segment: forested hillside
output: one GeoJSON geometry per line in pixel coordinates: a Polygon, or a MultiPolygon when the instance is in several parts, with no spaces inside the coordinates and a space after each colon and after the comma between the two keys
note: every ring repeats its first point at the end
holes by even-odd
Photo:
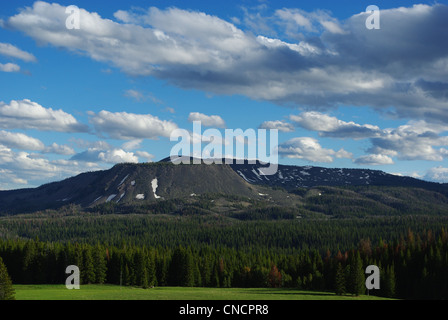
{"type": "Polygon", "coordinates": [[[323,256],[316,250],[305,250],[296,254],[280,253],[274,250],[252,252],[230,248],[205,245],[184,247],[178,246],[171,248],[147,246],[138,246],[124,243],[118,246],[41,242],[37,240],[0,240],[0,255],[5,261],[14,283],[49,283],[63,283],[66,276],[64,272],[66,265],[78,265],[81,270],[82,284],[107,283],[147,288],[153,286],[241,287],[290,287],[311,290],[327,290],[342,294],[347,293],[356,295],[365,293],[365,267],[369,265],[378,265],[381,271],[381,289],[369,293],[388,297],[409,298],[448,298],[448,279],[446,272],[448,265],[448,234],[442,229],[435,233],[429,231],[417,235],[409,230],[406,237],[392,243],[381,242],[373,244],[368,240],[361,240],[356,249],[343,252],[328,252],[323,256]]]}

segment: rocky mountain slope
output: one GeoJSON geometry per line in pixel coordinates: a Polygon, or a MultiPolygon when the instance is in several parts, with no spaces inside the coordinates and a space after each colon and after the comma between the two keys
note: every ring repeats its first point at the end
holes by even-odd
{"type": "Polygon", "coordinates": [[[448,189],[446,184],[433,183],[412,178],[392,175],[379,171],[360,169],[334,169],[309,166],[305,167],[280,165],[276,174],[268,176],[261,175],[264,164],[257,162],[252,164],[246,161],[241,164],[180,164],[176,165],[165,159],[157,163],[139,164],[119,164],[108,170],[95,172],[89,172],[58,182],[50,183],[34,189],[0,191],[0,214],[11,214],[31,212],[48,209],[55,209],[72,204],[85,208],[93,208],[110,204],[124,206],[131,208],[176,199],[192,199],[208,195],[220,195],[247,199],[249,202],[221,201],[227,203],[213,212],[225,212],[225,208],[251,206],[250,202],[258,201],[268,205],[295,208],[299,207],[307,212],[340,212],[344,206],[360,211],[375,207],[381,212],[396,212],[409,209],[407,201],[417,205],[419,212],[431,207],[436,212],[448,211],[447,202],[448,189]],[[405,191],[413,187],[413,192],[405,191]],[[394,197],[394,191],[399,190],[394,197]]]}

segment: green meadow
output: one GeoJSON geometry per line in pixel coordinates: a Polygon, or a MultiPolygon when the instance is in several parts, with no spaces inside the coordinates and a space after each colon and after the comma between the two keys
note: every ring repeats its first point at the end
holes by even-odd
{"type": "Polygon", "coordinates": [[[16,299],[19,300],[250,300],[254,301],[261,300],[378,300],[383,299],[378,297],[364,295],[355,297],[350,295],[338,296],[332,293],[324,292],[317,292],[288,289],[244,288],[196,288],[174,287],[160,287],[149,289],[143,289],[135,287],[123,287],[112,285],[89,285],[81,286],[80,290],[69,290],[63,285],[15,285],[16,299]]]}

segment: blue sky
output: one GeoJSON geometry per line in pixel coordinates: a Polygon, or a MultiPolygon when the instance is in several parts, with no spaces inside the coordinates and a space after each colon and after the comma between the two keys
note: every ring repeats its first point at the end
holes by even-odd
{"type": "Polygon", "coordinates": [[[441,182],[448,182],[448,112],[448,7],[446,1],[185,1],[53,1],[1,1],[0,8],[0,189],[26,188],[61,179],[86,171],[106,169],[120,162],[157,161],[168,156],[175,143],[170,141],[170,133],[177,128],[191,131],[194,118],[208,124],[203,128],[236,129],[279,129],[279,163],[344,168],[369,168],[441,182]],[[79,30],[67,29],[65,7],[75,5],[81,9],[79,30]],[[371,15],[365,12],[368,5],[378,5],[381,30],[368,30],[364,21],[371,15]]]}

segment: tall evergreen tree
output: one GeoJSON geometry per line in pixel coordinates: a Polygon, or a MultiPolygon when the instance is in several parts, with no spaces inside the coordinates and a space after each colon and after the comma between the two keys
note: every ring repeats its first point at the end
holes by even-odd
{"type": "Polygon", "coordinates": [[[103,284],[106,282],[107,270],[107,266],[106,253],[105,249],[97,245],[94,250],[93,254],[95,277],[95,282],[99,284],[103,284]]]}
{"type": "Polygon", "coordinates": [[[384,295],[387,297],[391,298],[395,297],[396,285],[395,274],[394,269],[394,265],[390,266],[388,266],[385,273],[384,286],[384,295]]]}
{"type": "Polygon", "coordinates": [[[346,293],[346,281],[344,269],[341,263],[338,263],[335,278],[335,285],[334,283],[335,289],[335,293],[338,295],[342,295],[346,293]]]}
{"type": "Polygon", "coordinates": [[[348,286],[348,292],[352,294],[357,296],[365,293],[366,288],[365,287],[365,278],[364,271],[362,265],[362,261],[360,257],[359,251],[357,252],[352,252],[349,265],[350,267],[349,271],[348,286]]]}
{"type": "Polygon", "coordinates": [[[183,278],[181,284],[182,282],[182,286],[189,287],[193,287],[195,284],[195,276],[194,278],[195,270],[195,265],[194,263],[192,254],[190,250],[185,250],[183,256],[183,263],[182,274],[183,278]]]}
{"type": "Polygon", "coordinates": [[[1,257],[0,258],[0,300],[15,300],[15,292],[12,286],[12,282],[9,275],[6,267],[1,257]]]}
{"type": "Polygon", "coordinates": [[[94,261],[92,256],[92,252],[91,248],[88,246],[82,249],[82,258],[83,256],[82,262],[83,262],[81,270],[81,278],[83,283],[86,284],[91,284],[95,283],[95,270],[94,261]]]}

